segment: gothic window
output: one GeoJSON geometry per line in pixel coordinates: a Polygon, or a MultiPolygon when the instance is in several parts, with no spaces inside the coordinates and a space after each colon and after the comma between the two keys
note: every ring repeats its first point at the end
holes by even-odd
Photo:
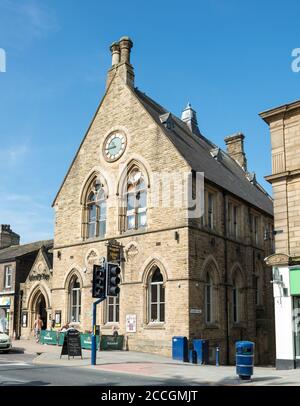
{"type": "Polygon", "coordinates": [[[142,173],[137,167],[131,170],[127,178],[125,191],[124,195],[125,211],[125,216],[123,227],[124,230],[133,230],[142,228],[147,225],[147,188],[146,183],[144,177],[142,173]]]}
{"type": "Polygon", "coordinates": [[[149,322],[165,322],[165,288],[163,284],[163,277],[158,267],[156,267],[149,284],[149,322]]]}
{"type": "Polygon", "coordinates": [[[104,237],[106,233],[106,193],[103,184],[96,178],[91,184],[88,190],[85,205],[85,218],[86,220],[85,225],[84,236],[87,238],[100,237],[104,237]]]}
{"type": "Polygon", "coordinates": [[[69,296],[70,300],[69,303],[70,309],[69,307],[70,321],[73,322],[80,322],[81,310],[81,288],[80,283],[78,277],[74,275],[71,280],[69,287],[69,296]]]}

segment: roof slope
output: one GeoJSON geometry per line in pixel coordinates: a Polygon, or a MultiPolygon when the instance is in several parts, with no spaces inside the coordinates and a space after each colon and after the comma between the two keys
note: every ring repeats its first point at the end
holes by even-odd
{"type": "Polygon", "coordinates": [[[174,125],[172,129],[167,128],[160,122],[160,115],[168,113],[168,111],[146,95],[137,89],[133,90],[146,109],[168,137],[193,170],[204,173],[205,178],[219,186],[267,213],[273,216],[273,203],[271,198],[263,188],[258,184],[251,183],[247,177],[247,173],[225,152],[219,149],[219,159],[215,159],[210,152],[217,147],[216,145],[203,136],[197,136],[192,133],[184,122],[172,114],[174,121],[174,125]]]}
{"type": "Polygon", "coordinates": [[[43,246],[47,249],[52,248],[53,246],[53,240],[44,240],[40,241],[34,242],[28,244],[18,245],[14,245],[0,250],[0,262],[4,262],[14,260],[20,257],[37,251],[43,246]]]}

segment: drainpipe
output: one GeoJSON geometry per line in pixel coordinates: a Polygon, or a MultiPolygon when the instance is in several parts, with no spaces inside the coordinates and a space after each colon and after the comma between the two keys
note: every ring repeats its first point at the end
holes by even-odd
{"type": "Polygon", "coordinates": [[[225,325],[226,333],[226,364],[229,365],[229,354],[230,350],[229,345],[229,315],[228,294],[228,264],[227,257],[228,259],[227,250],[227,214],[226,197],[226,193],[227,192],[223,191],[223,211],[224,233],[224,264],[225,262],[224,271],[224,275],[225,297],[225,303],[226,323],[226,327],[225,325]]]}
{"type": "Polygon", "coordinates": [[[18,337],[20,340],[21,335],[22,317],[22,308],[23,294],[23,290],[20,290],[19,299],[19,313],[18,330],[18,337]]]}

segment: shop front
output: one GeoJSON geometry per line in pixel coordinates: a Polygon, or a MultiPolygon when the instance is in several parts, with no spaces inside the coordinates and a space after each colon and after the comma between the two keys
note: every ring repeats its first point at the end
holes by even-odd
{"type": "Polygon", "coordinates": [[[10,306],[11,308],[12,297],[8,296],[0,296],[0,332],[4,332],[9,334],[11,328],[10,324],[11,320],[11,316],[10,318],[11,311],[10,306]]]}

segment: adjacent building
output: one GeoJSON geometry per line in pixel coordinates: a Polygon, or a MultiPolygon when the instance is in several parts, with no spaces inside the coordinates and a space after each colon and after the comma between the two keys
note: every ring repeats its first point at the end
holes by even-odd
{"type": "MultiPolygon", "coordinates": [[[[263,260],[273,252],[273,201],[248,170],[244,147],[244,135],[239,133],[226,137],[226,152],[205,137],[199,129],[195,110],[188,103],[180,119],[135,87],[134,69],[130,61],[132,42],[127,36],[111,45],[112,65],[108,72],[106,90],[94,116],[53,203],[55,214],[55,228],[53,258],[53,272],[42,291],[44,295],[51,291],[51,311],[58,328],[62,323],[72,322],[83,331],[91,331],[92,309],[91,284],[93,264],[99,263],[111,246],[118,247],[121,253],[121,291],[119,297],[109,298],[99,307],[97,323],[101,326],[102,334],[110,334],[114,326],[126,337],[127,349],[171,355],[172,337],[177,335],[209,339],[212,359],[216,345],[220,346],[221,363],[234,363],[234,342],[242,339],[253,340],[256,344],[256,362],[263,364],[272,363],[274,358],[274,317],[271,272],[263,260]]],[[[32,302],[30,298],[25,306],[29,312],[32,302]]],[[[49,296],[46,301],[48,307],[50,302],[49,296]]]]}
{"type": "Polygon", "coordinates": [[[269,125],[271,137],[272,157],[272,174],[265,178],[272,184],[274,201],[275,229],[275,253],[266,259],[266,263],[273,268],[273,279],[276,326],[276,365],[278,369],[287,369],[299,367],[300,362],[300,242],[300,100],[264,112],[259,115],[269,125]]]}
{"type": "MultiPolygon", "coordinates": [[[[22,284],[26,282],[30,272],[37,259],[38,254],[41,250],[42,253],[47,252],[53,247],[53,240],[47,241],[40,241],[28,244],[20,245],[11,245],[8,247],[0,249],[0,319],[6,319],[5,323],[2,321],[1,325],[5,326],[5,330],[7,330],[10,336],[17,338],[21,336],[21,319],[23,312],[22,308],[24,300],[28,316],[28,327],[30,326],[32,332],[33,324],[33,320],[39,312],[45,320],[45,327],[47,327],[47,316],[43,307],[43,297],[37,293],[43,292],[41,281],[38,281],[39,288],[30,290],[28,281],[23,289],[22,284]]],[[[9,226],[4,226],[5,231],[9,230],[9,226]]]]}

